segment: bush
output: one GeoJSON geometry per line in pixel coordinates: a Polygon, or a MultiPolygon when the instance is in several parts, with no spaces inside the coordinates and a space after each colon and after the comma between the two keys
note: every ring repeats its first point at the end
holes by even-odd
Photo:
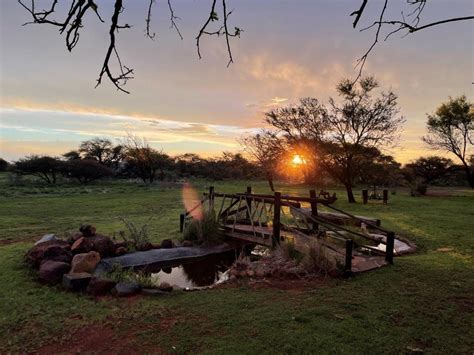
{"type": "Polygon", "coordinates": [[[106,167],[95,160],[85,159],[83,160],[77,159],[69,161],[63,163],[62,171],[65,176],[76,179],[81,183],[86,183],[103,178],[112,176],[113,174],[112,170],[106,167]]]}
{"type": "Polygon", "coordinates": [[[1,158],[0,159],[0,172],[5,172],[7,169],[9,165],[9,163],[5,160],[1,158]]]}
{"type": "Polygon", "coordinates": [[[323,275],[325,276],[339,269],[335,259],[330,257],[327,252],[325,248],[319,243],[315,243],[310,246],[304,254],[303,258],[302,263],[303,268],[309,272],[323,275]]]}
{"type": "Polygon", "coordinates": [[[215,212],[213,210],[204,212],[202,220],[193,219],[187,226],[184,235],[184,239],[192,241],[198,241],[206,243],[217,243],[223,241],[225,236],[221,227],[217,220],[215,212]]]}
{"type": "Polygon", "coordinates": [[[120,219],[124,224],[128,230],[128,234],[124,231],[120,231],[119,234],[122,238],[127,244],[127,245],[131,245],[134,250],[143,250],[146,246],[150,244],[150,240],[148,232],[148,223],[151,218],[148,219],[147,223],[140,226],[138,226],[134,223],[122,217],[120,219]]]}

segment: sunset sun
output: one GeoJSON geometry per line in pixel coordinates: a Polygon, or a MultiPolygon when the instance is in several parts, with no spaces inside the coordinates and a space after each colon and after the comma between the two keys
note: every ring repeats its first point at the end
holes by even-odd
{"type": "Polygon", "coordinates": [[[295,165],[301,165],[305,163],[305,161],[300,155],[296,154],[295,154],[292,159],[292,163],[295,165]]]}

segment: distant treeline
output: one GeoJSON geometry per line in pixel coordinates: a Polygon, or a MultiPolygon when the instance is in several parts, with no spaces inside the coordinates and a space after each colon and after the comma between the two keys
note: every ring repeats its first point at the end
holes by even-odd
{"type": "MultiPolygon", "coordinates": [[[[148,146],[145,140],[134,137],[129,137],[121,144],[114,145],[110,139],[96,138],[82,142],[77,150],[66,152],[60,157],[42,156],[32,155],[11,163],[0,158],[0,171],[7,171],[17,176],[26,175],[35,176],[48,184],[55,184],[59,181],[77,181],[84,184],[95,180],[109,178],[130,178],[139,179],[146,183],[152,183],[157,180],[175,180],[185,178],[203,178],[211,180],[238,179],[244,180],[259,179],[267,179],[268,167],[247,158],[239,153],[224,152],[217,158],[204,158],[192,153],[172,156],[148,146]]],[[[434,156],[421,158],[403,167],[390,156],[376,154],[374,160],[370,161],[357,174],[357,184],[375,187],[411,186],[415,193],[424,194],[428,185],[461,186],[466,185],[463,167],[454,164],[450,159],[434,156]]],[[[272,173],[278,180],[297,181],[323,187],[336,185],[337,181],[331,178],[330,174],[323,169],[307,172],[307,166],[289,167],[290,162],[281,162],[272,173]]]]}

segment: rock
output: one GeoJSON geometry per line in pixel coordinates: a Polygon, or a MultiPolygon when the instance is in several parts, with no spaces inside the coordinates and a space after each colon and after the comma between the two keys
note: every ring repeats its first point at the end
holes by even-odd
{"type": "Polygon", "coordinates": [[[111,239],[110,237],[103,235],[98,234],[91,237],[87,238],[92,244],[92,250],[96,251],[101,255],[99,256],[104,257],[113,256],[115,253],[115,245],[111,239]]]}
{"type": "Polygon", "coordinates": [[[170,249],[174,247],[173,243],[171,239],[164,239],[161,243],[161,248],[166,249],[170,249]]]}
{"type": "Polygon", "coordinates": [[[113,295],[119,297],[124,297],[133,295],[138,293],[141,291],[141,287],[138,283],[130,282],[122,282],[116,284],[112,291],[113,295]]]}
{"type": "Polygon", "coordinates": [[[96,235],[96,229],[94,226],[90,225],[82,225],[79,230],[81,230],[80,231],[84,237],[91,237],[96,235]]]}
{"type": "Polygon", "coordinates": [[[87,253],[91,251],[93,246],[92,242],[87,238],[83,237],[81,237],[72,244],[71,249],[72,253],[74,254],[87,253]]]}
{"type": "Polygon", "coordinates": [[[192,247],[193,245],[192,241],[186,240],[184,240],[181,246],[184,247],[192,247]]]}
{"type": "Polygon", "coordinates": [[[160,282],[158,289],[162,291],[169,292],[170,292],[174,289],[173,288],[170,284],[166,282],[162,282],[161,284],[160,282]]]}
{"type": "Polygon", "coordinates": [[[100,254],[94,251],[90,251],[92,252],[77,254],[73,257],[71,265],[71,273],[82,273],[80,272],[92,273],[95,269],[97,265],[100,261],[100,254]]]}
{"type": "Polygon", "coordinates": [[[148,243],[141,244],[137,249],[139,251],[147,251],[153,249],[153,244],[148,242],[148,243]]]}
{"type": "Polygon", "coordinates": [[[42,263],[38,274],[40,281],[50,284],[54,284],[59,283],[62,279],[63,275],[68,272],[70,268],[70,264],[64,262],[48,260],[42,263]]]}
{"type": "Polygon", "coordinates": [[[72,256],[70,249],[69,243],[65,241],[57,239],[41,243],[35,246],[26,253],[25,257],[25,261],[30,264],[34,267],[38,268],[44,260],[60,261],[63,262],[70,263],[72,256]]]}
{"type": "Polygon", "coordinates": [[[78,232],[75,233],[68,238],[69,245],[70,243],[71,245],[76,241],[81,238],[84,237],[82,233],[78,232]]]}
{"type": "Polygon", "coordinates": [[[35,243],[34,246],[36,246],[42,243],[53,241],[57,241],[59,239],[53,234],[46,234],[35,243]]]}
{"type": "Polygon", "coordinates": [[[107,294],[109,292],[115,287],[116,283],[115,281],[109,279],[98,277],[93,277],[90,281],[87,287],[87,293],[95,296],[107,294]]]}
{"type": "Polygon", "coordinates": [[[258,268],[255,272],[255,276],[259,278],[263,278],[265,275],[264,269],[263,271],[261,268],[258,268]]]}
{"type": "Polygon", "coordinates": [[[255,274],[256,273],[252,270],[247,270],[247,276],[249,277],[253,277],[255,274]]]}
{"type": "Polygon", "coordinates": [[[65,289],[72,291],[79,291],[85,289],[88,285],[92,277],[90,273],[68,273],[70,274],[65,274],[63,275],[62,284],[65,289]]]}
{"type": "Polygon", "coordinates": [[[125,246],[121,246],[115,249],[115,255],[118,256],[123,255],[127,253],[127,248],[123,247],[125,246]]]}

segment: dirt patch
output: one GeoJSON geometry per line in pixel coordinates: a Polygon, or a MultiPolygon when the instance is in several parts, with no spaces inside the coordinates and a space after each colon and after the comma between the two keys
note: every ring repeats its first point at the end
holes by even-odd
{"type": "Polygon", "coordinates": [[[88,353],[90,352],[104,354],[131,354],[154,353],[165,353],[159,346],[153,345],[141,344],[137,345],[136,336],[139,330],[130,333],[125,336],[109,324],[103,324],[99,325],[88,325],[57,339],[65,339],[58,342],[46,345],[34,351],[39,354],[77,354],[85,352],[88,353]]]}
{"type": "Polygon", "coordinates": [[[273,289],[291,291],[298,293],[318,288],[329,283],[331,279],[330,277],[321,277],[317,278],[312,278],[291,279],[279,278],[250,279],[237,280],[232,282],[227,282],[217,287],[220,288],[234,288],[243,286],[247,286],[253,289],[273,289]]]}

